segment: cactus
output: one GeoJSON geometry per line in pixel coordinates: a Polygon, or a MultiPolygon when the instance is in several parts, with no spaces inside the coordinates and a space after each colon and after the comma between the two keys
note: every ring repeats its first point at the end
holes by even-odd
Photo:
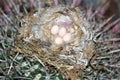
{"type": "MultiPolygon", "coordinates": [[[[117,15],[113,15],[114,11],[109,14],[111,15],[106,16],[107,12],[106,12],[109,8],[112,0],[106,1],[96,2],[93,0],[88,4],[88,0],[83,1],[81,0],[75,0],[71,1],[65,0],[55,0],[39,1],[30,0],[31,6],[28,5],[29,2],[25,2],[25,4],[21,3],[20,8],[24,11],[20,11],[17,6],[14,6],[14,4],[17,5],[15,1],[11,0],[11,5],[13,6],[7,6],[9,10],[10,14],[4,14],[8,13],[5,8],[1,11],[1,22],[5,22],[0,26],[6,26],[1,28],[1,55],[0,53],[2,79],[23,79],[28,80],[26,79],[39,80],[61,80],[68,79],[66,80],[93,79],[101,79],[99,80],[108,79],[119,79],[119,51],[120,53],[119,46],[119,40],[120,42],[119,33],[119,25],[120,19],[113,20],[117,15]],[[14,13],[12,13],[11,7],[13,8],[14,13]],[[100,5],[101,2],[102,7],[97,5],[100,5]],[[96,5],[98,8],[95,9],[96,5]],[[17,14],[14,16],[12,15],[17,14]],[[20,17],[23,16],[23,18],[20,17]]],[[[4,3],[6,2],[8,0],[5,0],[4,3]]]]}

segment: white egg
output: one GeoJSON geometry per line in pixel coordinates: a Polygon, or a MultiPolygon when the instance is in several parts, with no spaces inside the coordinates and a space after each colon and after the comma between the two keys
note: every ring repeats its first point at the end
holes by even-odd
{"type": "Polygon", "coordinates": [[[71,39],[71,35],[72,34],[68,33],[63,36],[63,39],[65,42],[69,42],[71,39]]]}
{"type": "Polygon", "coordinates": [[[51,29],[51,33],[54,34],[54,35],[58,33],[59,27],[56,25],[54,25],[51,29]]]}
{"type": "Polygon", "coordinates": [[[65,35],[66,34],[66,30],[63,26],[62,28],[60,28],[59,32],[59,36],[61,36],[61,37],[65,35]]]}
{"type": "Polygon", "coordinates": [[[63,41],[61,37],[57,37],[55,40],[55,44],[59,45],[63,43],[63,41]]]}

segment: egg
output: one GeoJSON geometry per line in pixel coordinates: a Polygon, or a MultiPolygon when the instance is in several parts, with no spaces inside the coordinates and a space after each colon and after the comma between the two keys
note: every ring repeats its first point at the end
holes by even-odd
{"type": "Polygon", "coordinates": [[[66,42],[69,42],[71,39],[71,33],[68,33],[63,36],[63,40],[66,42]]]}
{"type": "Polygon", "coordinates": [[[63,28],[60,28],[59,32],[59,36],[64,36],[65,35],[67,31],[66,31],[65,27],[61,27],[63,28]]]}
{"type": "Polygon", "coordinates": [[[59,27],[56,25],[54,25],[51,29],[51,33],[54,35],[58,33],[59,27]]]}
{"type": "Polygon", "coordinates": [[[57,37],[55,40],[55,44],[59,45],[63,43],[63,41],[61,37],[57,37]]]}

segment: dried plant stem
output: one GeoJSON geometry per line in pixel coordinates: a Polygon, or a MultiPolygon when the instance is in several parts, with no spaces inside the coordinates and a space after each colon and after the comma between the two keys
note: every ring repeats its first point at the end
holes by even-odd
{"type": "Polygon", "coordinates": [[[15,57],[14,56],[13,60],[10,65],[9,69],[7,73],[8,76],[13,66],[13,63],[19,54],[18,52],[15,57]]]}
{"type": "Polygon", "coordinates": [[[45,65],[44,64],[34,53],[33,57],[34,57],[41,63],[39,64],[43,64],[41,65],[45,67],[45,65]]]}

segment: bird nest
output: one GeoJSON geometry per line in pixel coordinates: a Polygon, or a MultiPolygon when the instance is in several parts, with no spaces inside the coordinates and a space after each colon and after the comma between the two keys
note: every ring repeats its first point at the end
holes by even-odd
{"type": "Polygon", "coordinates": [[[69,78],[69,77],[73,80],[77,80],[79,75],[81,74],[81,70],[85,69],[88,64],[88,63],[92,56],[95,52],[95,45],[92,39],[93,39],[93,34],[91,29],[90,28],[91,24],[87,21],[83,14],[83,13],[84,12],[77,8],[69,8],[62,6],[57,6],[53,7],[50,7],[46,9],[41,9],[36,12],[34,12],[34,14],[24,17],[21,22],[21,26],[22,26],[19,31],[20,34],[17,36],[16,41],[16,46],[15,51],[18,52],[22,53],[29,56],[33,56],[33,55],[38,57],[43,65],[47,66],[51,66],[62,74],[67,78],[69,78]]]}

